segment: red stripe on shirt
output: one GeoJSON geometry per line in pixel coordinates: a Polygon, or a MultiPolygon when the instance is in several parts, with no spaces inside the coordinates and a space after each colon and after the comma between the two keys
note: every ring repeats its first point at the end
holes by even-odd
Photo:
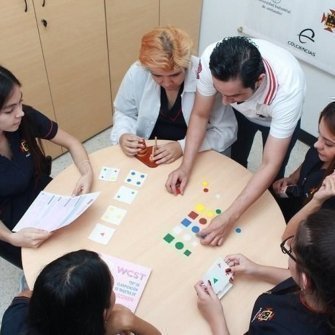
{"type": "Polygon", "coordinates": [[[264,104],[268,105],[271,104],[276,94],[278,85],[277,79],[269,63],[264,59],[263,60],[267,76],[268,82],[268,91],[266,95],[264,100],[264,104]]]}

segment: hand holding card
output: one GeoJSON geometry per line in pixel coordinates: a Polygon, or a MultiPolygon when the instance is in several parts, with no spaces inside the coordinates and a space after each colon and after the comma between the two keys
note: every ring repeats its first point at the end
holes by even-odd
{"type": "Polygon", "coordinates": [[[220,300],[226,293],[227,293],[232,286],[231,280],[232,274],[226,271],[229,267],[224,261],[221,257],[215,261],[202,278],[203,282],[207,285],[209,280],[214,291],[220,300]]]}

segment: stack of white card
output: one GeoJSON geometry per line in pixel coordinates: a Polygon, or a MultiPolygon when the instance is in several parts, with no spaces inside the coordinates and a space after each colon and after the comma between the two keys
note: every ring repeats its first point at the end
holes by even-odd
{"type": "Polygon", "coordinates": [[[225,272],[229,267],[224,261],[220,256],[213,264],[202,278],[205,285],[208,285],[209,280],[214,291],[220,300],[227,292],[228,292],[233,285],[230,280],[232,276],[231,272],[225,272]]]}

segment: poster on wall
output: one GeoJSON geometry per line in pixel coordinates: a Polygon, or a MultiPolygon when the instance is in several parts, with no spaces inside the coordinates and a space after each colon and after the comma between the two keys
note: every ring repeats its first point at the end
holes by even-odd
{"type": "Polygon", "coordinates": [[[334,0],[311,1],[299,0],[253,0],[248,2],[245,20],[242,29],[243,33],[252,37],[261,38],[271,41],[287,49],[298,58],[303,60],[330,74],[335,75],[335,4],[334,0]]]}

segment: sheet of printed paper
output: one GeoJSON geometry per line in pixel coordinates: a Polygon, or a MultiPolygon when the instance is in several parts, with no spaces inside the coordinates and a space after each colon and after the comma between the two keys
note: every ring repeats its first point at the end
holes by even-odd
{"type": "Polygon", "coordinates": [[[202,278],[203,282],[207,285],[209,280],[211,283],[214,291],[220,299],[225,295],[232,286],[232,284],[230,281],[231,277],[231,273],[227,273],[226,271],[229,267],[224,261],[221,257],[215,261],[202,278]]]}
{"type": "Polygon", "coordinates": [[[30,227],[42,229],[49,231],[54,231],[71,223],[76,219],[93,204],[93,203],[101,192],[90,193],[77,196],[67,196],[41,191],[24,215],[14,228],[13,231],[16,232],[24,228],[30,227]]]}
{"type": "Polygon", "coordinates": [[[123,305],[127,307],[134,312],[135,312],[148,280],[151,273],[151,269],[147,267],[143,266],[118,258],[108,255],[102,254],[101,258],[107,263],[114,278],[114,290],[116,297],[116,302],[123,305]]]}
{"type": "Polygon", "coordinates": [[[147,178],[147,174],[134,170],[130,170],[124,182],[134,186],[141,187],[146,179],[147,178]]]}
{"type": "Polygon", "coordinates": [[[121,186],[118,191],[114,197],[116,200],[127,203],[127,204],[131,204],[134,200],[138,192],[137,190],[134,190],[125,186],[121,186]]]}
{"type": "Polygon", "coordinates": [[[120,169],[112,167],[103,166],[101,169],[99,176],[100,181],[101,180],[108,181],[117,181],[118,176],[120,169]]]}
{"type": "Polygon", "coordinates": [[[98,222],[88,237],[89,239],[101,244],[107,245],[115,231],[115,229],[104,225],[99,223],[98,222]]]}
{"type": "Polygon", "coordinates": [[[125,216],[127,212],[125,209],[119,208],[111,205],[110,204],[101,218],[101,219],[105,221],[113,224],[118,225],[121,223],[125,216]]]}

